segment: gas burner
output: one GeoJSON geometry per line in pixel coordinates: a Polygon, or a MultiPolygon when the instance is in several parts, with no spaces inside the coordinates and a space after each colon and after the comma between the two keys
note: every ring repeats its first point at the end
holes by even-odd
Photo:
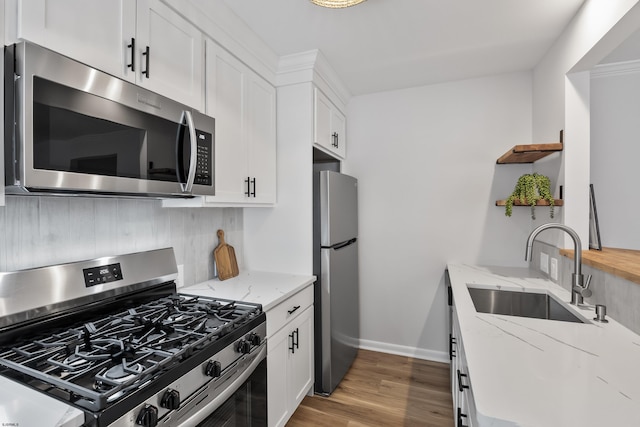
{"type": "Polygon", "coordinates": [[[132,366],[126,366],[123,362],[122,364],[116,365],[108,369],[103,375],[106,378],[118,383],[124,383],[138,375],[143,372],[143,367],[141,364],[137,363],[132,366]]]}
{"type": "Polygon", "coordinates": [[[91,366],[92,362],[83,357],[73,354],[63,360],[61,366],[63,370],[70,372],[78,371],[86,368],[91,366]]]}
{"type": "Polygon", "coordinates": [[[116,339],[103,338],[101,339],[92,339],[85,344],[76,346],[75,352],[75,356],[91,361],[97,361],[111,359],[114,363],[118,363],[133,359],[136,354],[136,349],[131,343],[116,339]]]}
{"type": "Polygon", "coordinates": [[[101,375],[97,375],[94,387],[95,391],[104,392],[114,389],[119,390],[107,398],[107,402],[112,402],[120,398],[126,393],[126,389],[119,389],[119,386],[136,379],[142,373],[144,369],[142,365],[138,363],[131,366],[126,366],[124,362],[122,364],[116,365],[108,369],[101,375]]]}
{"type": "Polygon", "coordinates": [[[94,389],[98,391],[107,391],[113,388],[133,381],[144,371],[144,367],[139,362],[128,367],[124,361],[121,364],[115,365],[103,371],[102,373],[95,376],[94,389]]]}
{"type": "Polygon", "coordinates": [[[175,313],[173,314],[172,314],[167,317],[167,321],[172,322],[179,322],[188,318],[187,317],[184,313],[175,313]]]}

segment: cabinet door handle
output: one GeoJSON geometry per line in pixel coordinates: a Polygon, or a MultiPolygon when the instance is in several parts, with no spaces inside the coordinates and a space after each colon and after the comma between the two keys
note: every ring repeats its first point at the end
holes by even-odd
{"type": "Polygon", "coordinates": [[[256,178],[254,177],[251,181],[251,182],[253,185],[253,191],[251,192],[251,196],[255,198],[256,196],[256,178]]]}
{"type": "Polygon", "coordinates": [[[295,353],[294,336],[295,331],[290,334],[289,335],[290,340],[289,343],[289,349],[293,354],[295,353]]]}
{"type": "Polygon", "coordinates": [[[246,190],[244,194],[246,195],[244,196],[250,197],[251,192],[250,191],[250,177],[247,177],[244,181],[246,185],[246,190]]]}
{"type": "Polygon", "coordinates": [[[463,424],[463,418],[467,418],[467,414],[463,414],[461,409],[459,406],[457,409],[457,427],[468,427],[468,426],[463,424]]]}
{"type": "Polygon", "coordinates": [[[299,309],[300,309],[301,306],[300,305],[296,305],[298,306],[294,306],[291,310],[288,310],[288,314],[290,315],[292,314],[299,309]]]}
{"type": "Polygon", "coordinates": [[[146,46],[146,48],[142,55],[145,56],[146,70],[142,71],[141,74],[145,75],[145,76],[148,80],[149,76],[149,72],[150,56],[150,47],[148,46],[146,46]]]}
{"type": "Polygon", "coordinates": [[[295,350],[299,348],[299,330],[297,327],[296,330],[289,334],[290,342],[289,349],[293,355],[294,353],[295,355],[295,350]]]}
{"type": "Polygon", "coordinates": [[[464,385],[462,382],[462,378],[467,376],[466,374],[462,374],[460,370],[458,368],[457,372],[458,380],[459,391],[461,392],[465,389],[469,389],[469,385],[464,385]]]}
{"type": "Polygon", "coordinates": [[[332,141],[332,146],[336,148],[340,147],[339,146],[339,136],[337,132],[334,132],[332,135],[333,143],[332,141]]]}
{"type": "Polygon", "coordinates": [[[129,67],[133,73],[135,70],[135,38],[131,38],[131,42],[127,47],[131,49],[131,63],[127,65],[128,69],[129,67]]]}

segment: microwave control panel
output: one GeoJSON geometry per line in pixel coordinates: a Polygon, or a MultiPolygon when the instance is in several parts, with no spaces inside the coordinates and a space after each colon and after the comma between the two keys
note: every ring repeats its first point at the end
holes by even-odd
{"type": "Polygon", "coordinates": [[[213,181],[212,164],[212,155],[213,149],[212,138],[212,134],[198,130],[196,130],[197,140],[197,155],[196,170],[194,184],[211,186],[213,181]]]}

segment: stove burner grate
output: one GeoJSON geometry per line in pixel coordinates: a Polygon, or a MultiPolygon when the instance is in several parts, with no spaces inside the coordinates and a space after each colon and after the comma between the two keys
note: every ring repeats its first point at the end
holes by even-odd
{"type": "Polygon", "coordinates": [[[62,330],[52,331],[12,347],[0,349],[0,365],[5,367],[2,373],[9,376],[32,379],[40,389],[52,388],[68,393],[69,400],[82,407],[95,411],[105,409],[107,405],[132,392],[158,377],[216,340],[261,314],[260,306],[227,301],[221,301],[195,296],[172,295],[113,314],[109,314],[62,330]]]}

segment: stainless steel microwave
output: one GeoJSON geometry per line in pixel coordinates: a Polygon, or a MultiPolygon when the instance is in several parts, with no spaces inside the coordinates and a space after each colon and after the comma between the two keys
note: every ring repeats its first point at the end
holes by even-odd
{"type": "Polygon", "coordinates": [[[5,184],[7,194],[47,193],[173,197],[191,197],[195,195],[214,195],[214,160],[215,120],[189,107],[33,44],[23,42],[5,48],[5,184]]]}

